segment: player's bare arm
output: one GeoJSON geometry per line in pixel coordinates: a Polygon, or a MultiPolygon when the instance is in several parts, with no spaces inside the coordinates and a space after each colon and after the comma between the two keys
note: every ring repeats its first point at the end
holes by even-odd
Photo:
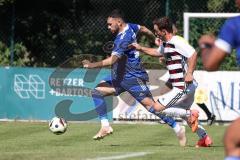
{"type": "Polygon", "coordinates": [[[140,45],[137,43],[133,43],[129,45],[130,48],[134,48],[139,51],[147,54],[151,56],[160,57],[161,55],[161,53],[160,55],[156,48],[152,48],[144,47],[140,45]]]}
{"type": "Polygon", "coordinates": [[[82,61],[84,69],[85,68],[99,68],[107,66],[110,66],[117,62],[117,60],[120,58],[115,55],[111,55],[111,56],[101,61],[97,62],[91,62],[88,60],[84,60],[82,61]]]}
{"type": "Polygon", "coordinates": [[[152,32],[152,31],[148,29],[148,28],[144,26],[140,26],[140,28],[139,32],[144,34],[151,40],[153,41],[151,42],[154,42],[156,37],[155,36],[152,32]]]}
{"type": "Polygon", "coordinates": [[[188,61],[188,68],[187,72],[185,76],[185,81],[186,83],[190,83],[192,82],[194,78],[193,77],[193,73],[195,69],[197,61],[197,54],[195,51],[194,53],[190,58],[189,56],[187,63],[188,61]]]}
{"type": "Polygon", "coordinates": [[[141,26],[139,32],[140,32],[148,36],[148,38],[154,42],[156,44],[154,45],[160,46],[162,44],[162,40],[154,35],[154,33],[146,27],[145,26],[141,26]]]}
{"type": "Polygon", "coordinates": [[[220,65],[226,56],[228,54],[219,48],[215,46],[211,51],[203,54],[203,52],[201,55],[204,68],[208,71],[216,71],[220,66],[220,65]]]}

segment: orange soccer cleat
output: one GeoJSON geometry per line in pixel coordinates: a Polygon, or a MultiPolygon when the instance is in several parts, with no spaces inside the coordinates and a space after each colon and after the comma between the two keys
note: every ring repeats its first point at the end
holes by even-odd
{"type": "Polygon", "coordinates": [[[213,142],[209,136],[207,134],[205,137],[201,139],[197,142],[196,147],[210,147],[213,143],[213,142]]]}

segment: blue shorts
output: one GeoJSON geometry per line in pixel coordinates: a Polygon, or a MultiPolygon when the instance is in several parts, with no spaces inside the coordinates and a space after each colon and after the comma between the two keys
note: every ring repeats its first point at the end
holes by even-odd
{"type": "Polygon", "coordinates": [[[136,100],[140,102],[145,98],[147,97],[153,99],[152,95],[146,83],[147,82],[138,78],[126,79],[124,79],[121,81],[111,79],[110,75],[109,77],[104,78],[103,80],[114,88],[115,88],[116,92],[115,94],[116,96],[121,94],[122,93],[126,91],[130,93],[136,100]]]}

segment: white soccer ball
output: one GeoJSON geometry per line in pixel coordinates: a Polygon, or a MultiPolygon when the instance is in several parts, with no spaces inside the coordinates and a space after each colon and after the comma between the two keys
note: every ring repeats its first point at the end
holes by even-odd
{"type": "Polygon", "coordinates": [[[67,123],[63,118],[55,117],[49,122],[49,130],[53,133],[59,135],[65,133],[67,129],[67,123]]]}

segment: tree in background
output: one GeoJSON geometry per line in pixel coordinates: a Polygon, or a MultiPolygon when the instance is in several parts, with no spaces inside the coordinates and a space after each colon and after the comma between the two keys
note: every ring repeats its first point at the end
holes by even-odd
{"type": "MultiPolygon", "coordinates": [[[[165,16],[167,14],[173,19],[177,26],[180,34],[182,34],[183,18],[183,12],[234,12],[236,9],[231,1],[224,0],[224,3],[221,3],[217,0],[211,0],[193,1],[185,0],[181,1],[177,0],[162,1],[154,0],[100,0],[43,0],[39,1],[27,0],[0,0],[0,40],[8,49],[10,46],[10,39],[13,38],[15,43],[22,46],[22,48],[26,48],[26,52],[25,56],[28,56],[29,61],[19,66],[26,66],[55,67],[59,65],[69,58],[78,57],[85,54],[101,55],[103,58],[110,54],[102,50],[104,44],[112,40],[112,36],[108,33],[106,25],[106,17],[111,10],[118,8],[125,12],[127,20],[136,23],[142,24],[149,27],[155,17],[165,16]],[[11,31],[13,24],[14,25],[14,36],[11,31]]],[[[193,46],[197,47],[197,40],[201,34],[208,32],[216,32],[213,28],[219,28],[218,23],[211,23],[197,21],[191,24],[192,31],[190,42],[193,46]]],[[[153,59],[143,55],[144,63],[150,64],[146,68],[155,68],[160,65],[152,65],[153,59]]],[[[225,64],[222,69],[232,69],[234,62],[230,56],[230,61],[225,64]]],[[[139,41],[147,45],[151,45],[144,37],[139,41]]],[[[22,57],[15,54],[14,61],[22,57]]],[[[198,69],[202,69],[202,64],[198,62],[198,69]]],[[[5,56],[6,60],[10,57],[5,56]]]]}

